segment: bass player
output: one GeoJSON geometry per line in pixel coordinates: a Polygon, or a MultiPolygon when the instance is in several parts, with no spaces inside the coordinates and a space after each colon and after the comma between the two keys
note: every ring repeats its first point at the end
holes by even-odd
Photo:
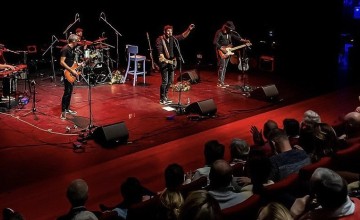
{"type": "Polygon", "coordinates": [[[217,57],[218,63],[217,61],[218,69],[218,76],[217,87],[224,88],[225,88],[230,85],[224,83],[225,79],[225,76],[228,63],[229,63],[230,57],[233,53],[230,51],[233,51],[238,48],[239,49],[243,47],[242,45],[237,47],[231,48],[232,42],[233,39],[238,41],[244,43],[244,47],[246,45],[250,45],[250,41],[242,38],[235,30],[235,26],[232,21],[227,21],[221,28],[216,31],[214,38],[213,43],[215,46],[217,57]]]}
{"type": "Polygon", "coordinates": [[[73,85],[75,80],[72,79],[77,78],[80,73],[81,72],[77,72],[77,64],[75,61],[75,49],[80,39],[76,34],[71,34],[68,38],[68,44],[64,47],[62,48],[60,58],[60,64],[64,69],[64,92],[62,97],[61,108],[62,110],[60,118],[63,120],[67,119],[66,118],[66,114],[68,113],[74,115],[77,113],[77,112],[70,109],[70,104],[71,98],[73,91],[73,85]]]}

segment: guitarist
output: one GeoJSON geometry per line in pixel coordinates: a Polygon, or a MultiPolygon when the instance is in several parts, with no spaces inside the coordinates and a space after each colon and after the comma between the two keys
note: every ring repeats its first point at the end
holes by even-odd
{"type": "Polygon", "coordinates": [[[228,56],[226,48],[231,47],[233,39],[243,43],[250,43],[250,41],[242,38],[235,31],[235,26],[232,21],[227,21],[221,28],[216,31],[213,43],[215,45],[217,57],[218,63],[217,61],[218,69],[218,76],[217,87],[224,88],[225,88],[230,85],[224,83],[225,79],[225,76],[228,63],[230,59],[230,58],[229,54],[228,56]]]}
{"type": "Polygon", "coordinates": [[[168,99],[168,90],[170,86],[174,79],[174,72],[176,64],[176,60],[174,54],[175,41],[179,41],[185,39],[189,35],[191,31],[196,25],[192,24],[180,35],[173,35],[173,26],[169,25],[164,26],[163,35],[159,36],[156,41],[156,48],[159,56],[160,68],[161,75],[162,81],[160,87],[160,104],[165,105],[170,104],[172,101],[168,99]]]}
{"type": "Polygon", "coordinates": [[[61,49],[60,61],[60,65],[65,69],[64,71],[64,93],[62,97],[61,107],[62,111],[60,118],[63,120],[67,119],[66,118],[66,114],[68,113],[74,115],[78,112],[69,109],[70,105],[71,98],[73,91],[73,83],[72,77],[79,75],[79,74],[76,70],[75,53],[75,49],[78,44],[80,40],[79,36],[75,34],[71,34],[68,38],[68,44],[61,49]]]}

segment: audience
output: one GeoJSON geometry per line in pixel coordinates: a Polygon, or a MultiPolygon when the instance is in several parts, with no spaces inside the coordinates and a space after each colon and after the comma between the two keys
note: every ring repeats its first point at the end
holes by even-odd
{"type": "Polygon", "coordinates": [[[254,144],[255,145],[251,147],[251,150],[262,150],[269,157],[273,155],[274,153],[268,141],[269,134],[272,129],[278,128],[278,124],[274,121],[272,120],[268,120],[264,123],[263,127],[263,131],[261,129],[260,132],[256,126],[251,126],[251,130],[250,131],[253,137],[254,144]],[[265,137],[266,141],[264,139],[265,137]],[[263,136],[264,134],[264,138],[263,136]]]}

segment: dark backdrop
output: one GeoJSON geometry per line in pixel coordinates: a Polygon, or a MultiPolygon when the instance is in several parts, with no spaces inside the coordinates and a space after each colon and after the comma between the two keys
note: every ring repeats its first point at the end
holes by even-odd
{"type": "MultiPolygon", "coordinates": [[[[187,40],[181,42],[181,48],[186,64],[196,63],[196,54],[201,53],[203,57],[203,65],[215,66],[215,54],[212,42],[215,31],[227,20],[233,20],[238,31],[242,36],[251,40],[253,44],[253,50],[250,55],[256,57],[263,53],[271,52],[276,54],[279,73],[285,76],[311,76],[315,74],[330,78],[337,72],[337,54],[339,50],[339,35],[341,27],[341,15],[342,1],[324,1],[324,4],[312,1],[286,1],[282,2],[273,0],[267,1],[223,1],[216,5],[204,2],[185,1],[169,1],[165,3],[158,1],[143,3],[132,1],[103,1],[92,3],[85,1],[50,1],[42,5],[38,3],[31,3],[9,2],[10,6],[2,9],[1,17],[2,25],[0,40],[8,48],[14,50],[26,50],[26,45],[38,44],[40,56],[51,42],[51,36],[55,35],[58,39],[65,39],[64,31],[75,19],[76,12],[80,15],[80,21],[68,30],[73,33],[77,27],[83,27],[86,40],[94,40],[101,36],[104,31],[108,39],[106,43],[116,46],[116,36],[112,28],[99,18],[101,12],[105,13],[107,21],[124,36],[119,36],[119,58],[120,66],[125,66],[125,44],[138,44],[142,54],[148,54],[148,45],[146,37],[146,31],[150,35],[152,47],[157,36],[161,34],[163,26],[167,24],[174,24],[174,33],[178,34],[184,31],[191,22],[197,26],[187,40]],[[273,37],[268,36],[269,31],[273,31],[273,37]],[[275,45],[270,43],[274,41],[275,45]]],[[[13,60],[20,59],[18,55],[8,54],[13,60]]],[[[114,48],[111,52],[113,60],[117,58],[114,48]]],[[[58,49],[54,49],[54,55],[58,57],[58,49]]],[[[49,59],[50,55],[48,52],[43,58],[49,59]]]]}

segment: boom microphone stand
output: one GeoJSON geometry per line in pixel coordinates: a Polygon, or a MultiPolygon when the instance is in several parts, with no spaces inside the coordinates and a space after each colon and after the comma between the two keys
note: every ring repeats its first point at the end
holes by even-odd
{"type": "Polygon", "coordinates": [[[75,16],[75,21],[72,23],[68,25],[68,26],[63,33],[65,35],[65,39],[68,39],[67,33],[70,28],[78,21],[80,22],[80,18],[78,13],[76,13],[75,16]]]}
{"type": "Polygon", "coordinates": [[[122,34],[121,34],[108,22],[107,22],[105,13],[101,11],[99,20],[101,20],[101,19],[113,29],[116,35],[116,51],[117,55],[116,64],[117,66],[116,67],[118,71],[119,67],[119,36],[122,36],[122,34]]]}
{"type": "Polygon", "coordinates": [[[54,62],[53,49],[53,45],[57,42],[59,41],[54,34],[53,36],[52,34],[52,43],[50,45],[45,51],[42,55],[43,56],[48,52],[46,51],[50,50],[51,59],[51,63],[52,67],[53,75],[49,77],[49,79],[50,77],[52,81],[56,82],[55,71],[54,62]]]}
{"type": "Polygon", "coordinates": [[[174,37],[172,35],[172,37],[174,41],[175,46],[177,49],[179,56],[179,61],[180,59],[179,65],[180,83],[180,87],[179,91],[178,102],[177,104],[172,104],[168,106],[175,107],[177,114],[181,114],[185,113],[185,106],[181,104],[181,96],[183,87],[182,72],[182,63],[185,63],[181,53],[180,46],[178,40],[174,37]]]}

